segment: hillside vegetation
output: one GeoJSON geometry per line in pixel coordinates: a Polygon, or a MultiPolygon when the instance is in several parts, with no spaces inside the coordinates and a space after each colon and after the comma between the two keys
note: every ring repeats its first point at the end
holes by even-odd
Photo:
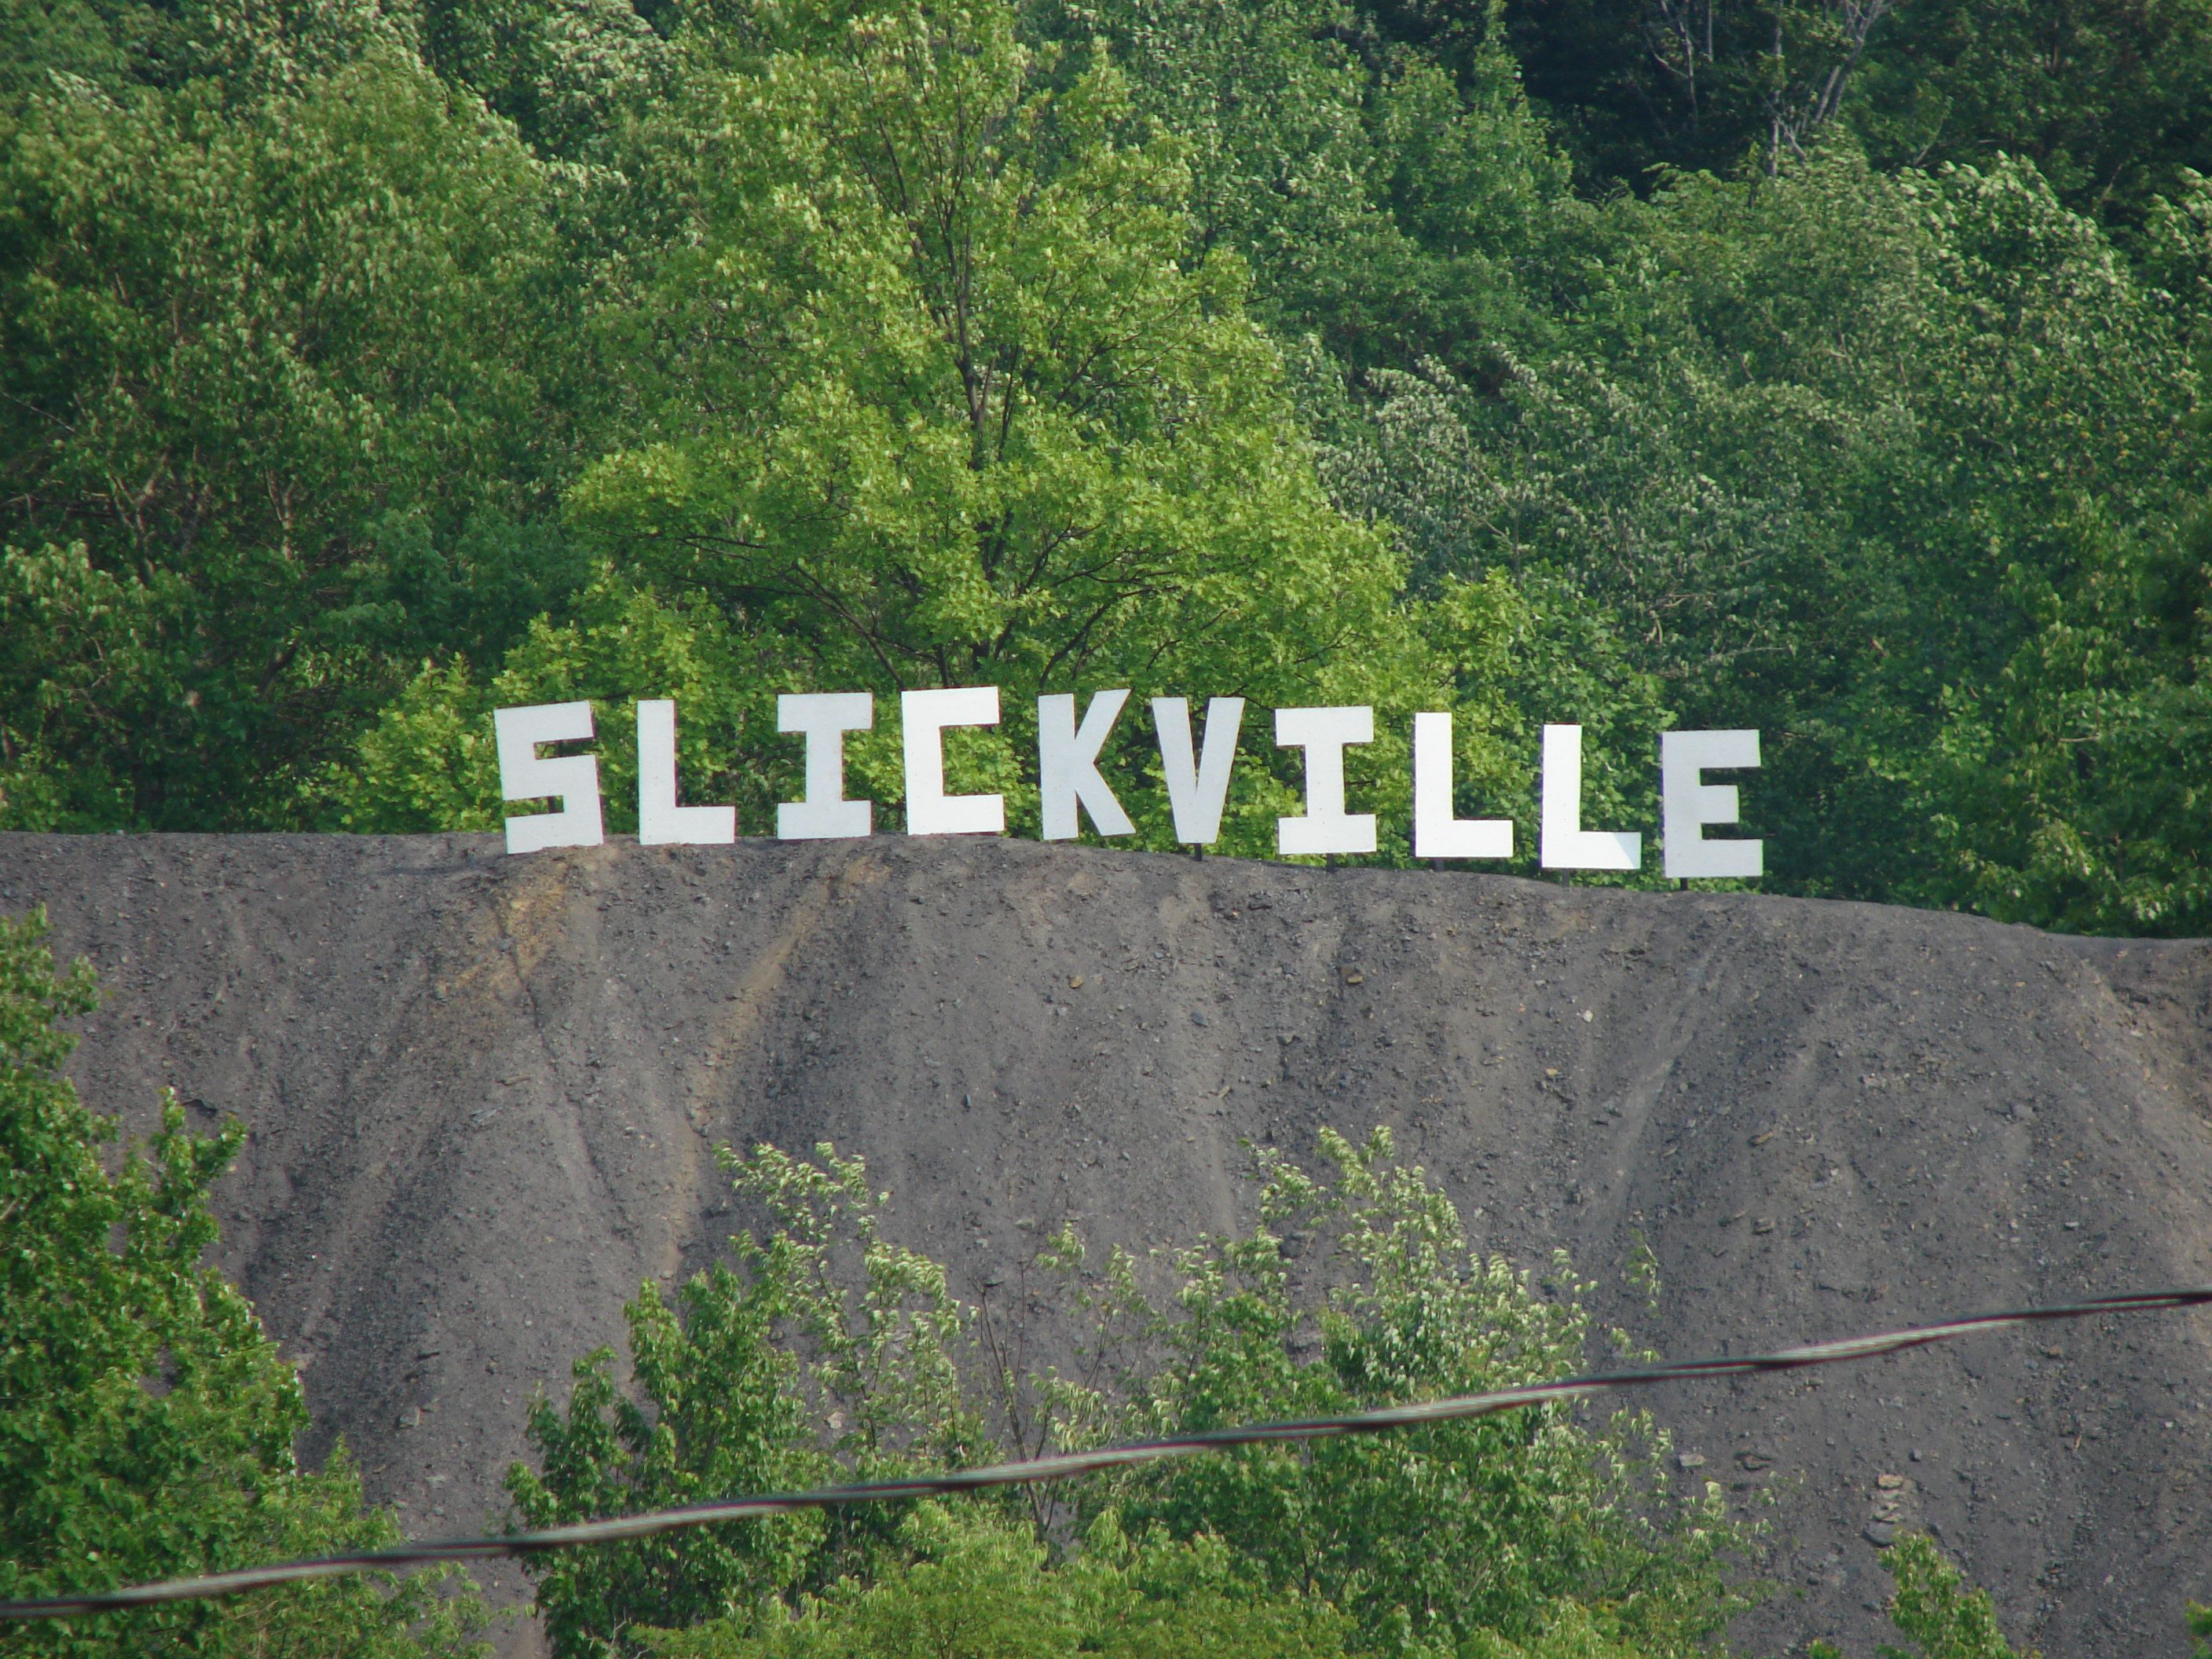
{"type": "MultiPolygon", "coordinates": [[[[1407,714],[1454,711],[1462,809],[1532,818],[1537,726],[1585,724],[1594,821],[1652,823],[1655,734],[1669,725],[1762,729],[1766,765],[1745,795],[1773,890],[1958,907],[2070,930],[2208,931],[2205,444],[2198,365],[2212,290],[2212,11],[1909,0],[1524,0],[832,3],[830,0],[7,0],[0,26],[0,828],[468,830],[500,816],[486,711],[518,701],[598,699],[614,829],[626,828],[629,698],[678,697],[686,788],[762,833],[799,770],[775,694],[988,682],[1007,688],[1008,726],[955,744],[954,781],[1006,792],[1018,832],[1036,824],[1030,693],[1045,690],[1375,705],[1378,738],[1352,779],[1402,854],[1407,714]]],[[[1224,844],[1259,853],[1297,781],[1295,759],[1248,734],[1224,844]]],[[[1109,758],[1146,846],[1170,844],[1155,759],[1130,720],[1109,758]]],[[[856,793],[900,800],[896,731],[855,738],[856,793]]]]}

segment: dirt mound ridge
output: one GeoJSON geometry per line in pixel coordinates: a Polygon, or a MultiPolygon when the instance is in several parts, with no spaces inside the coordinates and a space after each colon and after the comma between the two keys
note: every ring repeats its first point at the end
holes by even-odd
{"type": "MultiPolygon", "coordinates": [[[[2093,1290],[2212,1279],[2212,945],[2071,940],[1948,915],[1750,896],[1617,895],[1501,878],[1200,861],[997,841],[605,848],[507,860],[494,837],[0,837],[0,910],[49,905],[62,951],[88,954],[111,991],[74,1064],[88,1099],[143,1123],[159,1085],[251,1126],[249,1150],[224,1188],[227,1260],[305,1373],[320,1437],[344,1431],[371,1479],[422,1534],[471,1528],[494,1507],[530,1389],[618,1332],[623,1297],[703,1260],[726,1231],[714,1144],[831,1140],[870,1158],[907,1237],[949,1259],[965,1292],[1065,1214],[1098,1240],[1146,1241],[1231,1224],[1245,1136],[1310,1153],[1317,1127],[1394,1124],[1406,1153],[1440,1174],[1480,1237],[1529,1262],[1565,1244],[1586,1272],[1615,1282],[1640,1237],[1656,1251],[1666,1288],[1656,1315],[1624,1296],[1607,1311],[1669,1353],[1747,1348],[2093,1290]]],[[[2212,1319],[2170,1315],[1995,1339],[1813,1376],[1671,1390],[1651,1402],[1709,1476],[1776,1492],[1776,1602],[1739,1630],[1751,1649],[1825,1634],[1869,1652],[1886,1583],[1868,1537],[1898,1522],[1928,1526],[1997,1595],[2010,1632],[2054,1656],[2175,1654],[2184,1596],[2212,1599],[2212,1319]]]]}

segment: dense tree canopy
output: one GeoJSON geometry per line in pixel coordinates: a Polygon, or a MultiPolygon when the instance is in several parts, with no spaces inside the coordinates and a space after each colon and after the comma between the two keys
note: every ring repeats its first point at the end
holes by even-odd
{"type": "Polygon", "coordinates": [[[550,380],[562,370],[548,296],[559,253],[545,199],[551,182],[507,131],[374,30],[355,56],[273,93],[209,75],[171,90],[52,75],[0,115],[0,353],[7,365],[0,441],[9,515],[0,585],[0,751],[8,822],[67,827],[242,828],[298,820],[301,785],[402,683],[394,666],[431,651],[497,652],[572,580],[554,526],[536,522],[564,418],[550,380]]]}
{"type": "MultiPolygon", "coordinates": [[[[1924,0],[1662,0],[884,3],[572,0],[9,4],[0,11],[0,825],[49,828],[491,827],[500,817],[489,709],[555,696],[598,701],[613,826],[628,827],[629,699],[676,695],[687,787],[764,831],[799,758],[774,726],[778,692],[1000,684],[1009,723],[955,738],[954,781],[1006,793],[1018,832],[1035,824],[1034,693],[1134,689],[1105,763],[1149,845],[1170,845],[1144,696],[1374,703],[1379,737],[1351,779],[1401,858],[1407,715],[1455,711],[1462,806],[1531,819],[1537,726],[1585,724],[1592,812],[1649,825],[1656,733],[1671,724],[1759,726],[1767,765],[1744,794],[1773,889],[1968,908],[2057,927],[2178,933],[2212,927],[2204,823],[2205,442],[2199,381],[2212,280],[2205,11],[1924,0]]],[[[1299,775],[1249,722],[1224,846],[1265,853],[1299,775]]],[[[897,732],[887,716],[853,750],[866,792],[896,811],[897,732]]]]}

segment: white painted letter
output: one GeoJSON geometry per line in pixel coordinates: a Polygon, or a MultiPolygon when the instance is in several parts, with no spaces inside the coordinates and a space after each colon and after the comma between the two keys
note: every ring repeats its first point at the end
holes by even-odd
{"type": "Polygon", "coordinates": [[[1632,871],[1641,867],[1641,836],[1636,832],[1584,831],[1580,826],[1582,769],[1582,727],[1578,725],[1547,725],[1543,726],[1540,821],[1540,862],[1543,868],[1632,871]]]}
{"type": "Polygon", "coordinates": [[[1101,836],[1128,835],[1135,829],[1097,767],[1097,758],[1129,693],[1125,688],[1095,693],[1079,730],[1073,695],[1047,695],[1038,698],[1038,746],[1042,838],[1048,841],[1074,838],[1079,830],[1079,805],[1088,811],[1101,836]]]}
{"type": "Polygon", "coordinates": [[[1370,744],[1374,738],[1371,706],[1278,708],[1275,717],[1277,746],[1298,746],[1306,750],[1306,815],[1278,819],[1279,853],[1283,854],[1373,854],[1376,846],[1376,821],[1374,814],[1348,815],[1345,810],[1343,750],[1347,745],[1370,744]]]}
{"type": "Polygon", "coordinates": [[[945,792],[942,732],[947,726],[997,725],[1000,716],[1000,690],[995,685],[906,691],[901,694],[908,833],[914,836],[950,834],[1001,834],[1005,826],[1003,796],[998,794],[947,796],[945,792]]]}
{"type": "Polygon", "coordinates": [[[1218,840],[1245,705],[1242,697],[1210,699],[1200,758],[1195,762],[1187,699],[1155,697],[1152,702],[1165,782],[1177,840],[1183,844],[1210,845],[1218,840]]]}
{"type": "Polygon", "coordinates": [[[499,709],[493,715],[502,799],[510,801],[557,796],[562,802],[560,811],[506,818],[506,851],[516,854],[556,847],[601,845],[604,833],[596,758],[589,755],[542,758],[536,753],[538,744],[591,738],[593,734],[592,710],[588,701],[499,709]]]}
{"type": "Polygon", "coordinates": [[[777,700],[778,731],[782,733],[805,735],[804,799],[778,804],[777,835],[780,839],[820,839],[868,836],[872,831],[872,802],[848,799],[844,794],[844,732],[872,727],[872,696],[864,693],[781,694],[777,700]]]}
{"type": "Polygon", "coordinates": [[[641,845],[733,843],[736,831],[734,805],[680,806],[678,803],[675,702],[672,700],[647,700],[636,704],[638,752],[638,839],[641,845]]]}
{"type": "Polygon", "coordinates": [[[1417,713],[1413,718],[1413,856],[1425,859],[1507,859],[1512,855],[1513,826],[1510,819],[1456,819],[1453,815],[1452,716],[1447,713],[1417,713]]]}
{"type": "Polygon", "coordinates": [[[1684,878],[1755,878],[1763,875],[1763,841],[1753,838],[1709,840],[1703,836],[1704,825],[1736,823],[1740,817],[1739,792],[1734,785],[1706,786],[1700,776],[1704,769],[1749,769],[1760,766],[1759,734],[1755,729],[1663,732],[1661,740],[1664,874],[1684,878]]]}

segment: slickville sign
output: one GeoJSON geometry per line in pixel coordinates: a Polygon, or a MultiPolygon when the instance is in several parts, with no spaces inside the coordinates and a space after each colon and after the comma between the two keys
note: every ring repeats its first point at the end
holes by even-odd
{"type": "MultiPolygon", "coordinates": [[[[502,796],[507,802],[557,799],[557,809],[506,818],[509,853],[601,844],[605,837],[597,758],[590,753],[541,754],[544,746],[587,742],[595,736],[592,703],[580,701],[497,709],[493,715],[502,796]]],[[[1706,836],[1740,819],[1737,787],[1705,782],[1705,772],[1758,768],[1760,737],[1753,729],[1665,732],[1659,745],[1664,875],[1684,879],[1747,878],[1763,873],[1762,841],[1706,836]]],[[[1274,744],[1304,750],[1304,813],[1277,819],[1277,850],[1284,856],[1372,854],[1377,850],[1376,815],[1347,809],[1344,751],[1375,741],[1371,706],[1284,707],[1274,711],[1274,744]]],[[[947,793],[943,736],[949,728],[996,726],[1000,719],[1000,688],[981,685],[907,690],[900,694],[907,835],[1003,835],[1006,818],[1002,794],[947,793]]],[[[1133,823],[1097,763],[1130,694],[1124,689],[1096,691],[1079,714],[1073,694],[1037,698],[1037,767],[1042,839],[1073,839],[1084,814],[1103,838],[1134,833],[1133,823]]],[[[803,797],[777,805],[775,836],[790,841],[862,836],[875,833],[874,802],[846,796],[845,734],[874,727],[872,693],[787,694],[777,698],[778,730],[804,742],[803,797]]],[[[1200,848],[1217,841],[1245,720],[1243,698],[1212,698],[1196,732],[1188,699],[1162,696],[1150,702],[1161,769],[1177,840],[1200,848]]],[[[1451,714],[1421,712],[1412,716],[1412,854],[1421,860],[1506,860],[1515,854],[1511,819],[1455,817],[1453,798],[1451,714]]],[[[1559,723],[1543,726],[1539,851],[1544,869],[1620,872],[1643,867],[1642,834],[1582,827],[1582,726],[1559,723]]],[[[639,842],[647,845],[728,843],[738,833],[733,805],[679,804],[674,702],[660,698],[635,703],[639,842]]]]}

